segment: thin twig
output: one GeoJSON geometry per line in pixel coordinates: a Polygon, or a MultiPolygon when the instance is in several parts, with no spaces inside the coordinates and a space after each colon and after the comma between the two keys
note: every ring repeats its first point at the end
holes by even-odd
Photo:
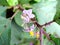
{"type": "Polygon", "coordinates": [[[19,11],[20,10],[17,10],[10,19],[12,20],[19,11]]]}
{"type": "Polygon", "coordinates": [[[49,25],[54,22],[54,21],[55,20],[51,21],[47,23],[46,23],[43,25],[41,26],[45,26],[49,25]]]}

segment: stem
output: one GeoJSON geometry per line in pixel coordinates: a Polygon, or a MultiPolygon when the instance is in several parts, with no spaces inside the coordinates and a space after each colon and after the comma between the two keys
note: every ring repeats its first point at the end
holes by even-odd
{"type": "Polygon", "coordinates": [[[43,45],[43,28],[41,26],[40,31],[40,45],[43,45]]]}
{"type": "Polygon", "coordinates": [[[47,23],[46,23],[43,25],[41,26],[45,26],[49,25],[54,22],[54,21],[55,20],[51,21],[47,23]]]}
{"type": "Polygon", "coordinates": [[[43,29],[43,33],[50,41],[50,38],[48,34],[49,33],[46,33],[43,29]]]}
{"type": "Polygon", "coordinates": [[[16,8],[22,11],[25,10],[20,6],[22,5],[18,5],[14,7],[18,7],[16,8]]]}
{"type": "Polygon", "coordinates": [[[17,10],[10,19],[12,20],[19,11],[20,10],[17,10]]]}
{"type": "Polygon", "coordinates": [[[49,25],[54,22],[54,20],[49,22],[42,25],[41,25],[37,22],[35,18],[33,18],[31,19],[34,24],[38,26],[36,27],[40,27],[38,28],[49,25]]]}

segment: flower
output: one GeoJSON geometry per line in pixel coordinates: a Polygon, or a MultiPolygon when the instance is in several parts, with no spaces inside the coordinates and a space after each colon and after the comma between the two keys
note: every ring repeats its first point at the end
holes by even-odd
{"type": "Polygon", "coordinates": [[[25,32],[29,32],[34,30],[35,29],[34,24],[31,26],[26,28],[25,32]]]}
{"type": "Polygon", "coordinates": [[[24,21],[24,22],[29,23],[31,18],[34,18],[35,16],[36,15],[32,14],[32,9],[28,9],[30,10],[23,10],[23,14],[21,16],[24,21]]]}
{"type": "Polygon", "coordinates": [[[35,36],[34,35],[34,32],[32,31],[29,32],[31,37],[35,36]]]}
{"type": "Polygon", "coordinates": [[[24,32],[25,30],[25,32],[29,32],[29,33],[31,37],[36,36],[37,40],[39,37],[39,31],[35,32],[34,33],[35,26],[34,28],[34,23],[32,26],[25,28],[24,32]]]}
{"type": "Polygon", "coordinates": [[[26,28],[25,32],[29,32],[30,36],[32,36],[33,38],[34,34],[34,28],[35,30],[34,24],[31,26],[26,28]]]}

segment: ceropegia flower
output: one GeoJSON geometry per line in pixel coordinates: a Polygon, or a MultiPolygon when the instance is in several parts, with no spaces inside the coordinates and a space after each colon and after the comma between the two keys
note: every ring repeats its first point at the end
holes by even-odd
{"type": "Polygon", "coordinates": [[[29,23],[31,18],[34,18],[35,16],[36,15],[32,14],[32,9],[28,9],[30,10],[23,10],[23,14],[21,16],[24,21],[24,22],[29,23]]]}

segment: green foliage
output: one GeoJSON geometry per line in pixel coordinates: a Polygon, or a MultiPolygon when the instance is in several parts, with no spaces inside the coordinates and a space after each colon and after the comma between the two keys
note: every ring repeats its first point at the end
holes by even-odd
{"type": "Polygon", "coordinates": [[[10,6],[14,6],[18,4],[18,0],[7,0],[7,1],[10,6]]]}
{"type": "Polygon", "coordinates": [[[40,2],[42,0],[35,0],[36,2],[40,2]]]}
{"type": "Polygon", "coordinates": [[[19,0],[18,0],[20,4],[25,4],[29,3],[30,0],[21,0],[23,1],[19,0]]]}
{"type": "Polygon", "coordinates": [[[10,33],[11,29],[10,31],[11,27],[10,29],[11,24],[10,26],[10,21],[9,20],[5,18],[0,16],[0,45],[9,45],[10,44],[10,40],[11,32],[10,33]],[[9,25],[8,26],[8,24],[9,24],[9,25]]]}
{"type": "Polygon", "coordinates": [[[42,41],[44,41],[44,45],[54,45],[54,44],[51,40],[50,42],[47,38],[42,41]]]}
{"type": "Polygon", "coordinates": [[[56,44],[54,45],[60,45],[60,38],[56,38],[52,35],[50,36],[52,41],[56,44]]]}
{"type": "Polygon", "coordinates": [[[8,4],[6,0],[0,0],[0,5],[3,5],[6,6],[4,5],[8,6],[8,4]]]}
{"type": "Polygon", "coordinates": [[[36,42],[36,39],[35,39],[29,35],[30,34],[22,31],[24,30],[20,25],[19,27],[16,23],[12,22],[11,29],[11,45],[16,45],[14,44],[18,45],[22,44],[20,45],[29,45],[30,42],[35,40],[36,42]]]}
{"type": "Polygon", "coordinates": [[[53,23],[47,26],[46,27],[46,32],[55,36],[56,37],[60,37],[60,33],[59,35],[60,31],[60,25],[59,25],[55,22],[53,22],[53,23]]]}
{"type": "Polygon", "coordinates": [[[7,7],[0,6],[0,15],[4,12],[6,11],[7,7]]]}
{"type": "Polygon", "coordinates": [[[57,2],[57,5],[56,9],[57,11],[54,18],[57,23],[60,24],[60,0],[57,0],[58,4],[57,2]]]}
{"type": "Polygon", "coordinates": [[[56,0],[50,0],[52,1],[48,0],[46,1],[42,1],[39,3],[34,4],[33,6],[33,10],[36,14],[38,22],[38,23],[42,25],[51,21],[52,21],[55,15],[56,11],[56,4],[57,4],[56,0]],[[53,4],[53,5],[52,6],[52,4],[53,4]]]}
{"type": "MultiPolygon", "coordinates": [[[[32,8],[33,10],[34,15],[35,13],[35,18],[36,18],[38,23],[41,25],[42,25],[49,22],[53,20],[55,20],[55,22],[51,23],[51,24],[44,27],[45,28],[47,33],[53,36],[50,36],[51,40],[50,42],[47,38],[43,38],[43,44],[46,45],[55,45],[53,44],[58,45],[60,45],[60,24],[59,26],[60,22],[60,0],[0,0],[0,45],[30,45],[30,42],[33,42],[34,45],[40,45],[40,43],[38,39],[36,39],[36,36],[32,37],[30,36],[29,32],[24,32],[25,29],[23,28],[27,26],[25,25],[24,24],[24,23],[22,19],[21,18],[22,12],[20,11],[16,14],[13,20],[10,20],[10,18],[6,18],[7,14],[8,15],[6,11],[8,8],[8,7],[15,6],[19,4],[22,6],[24,6],[22,7],[26,9],[30,8],[28,9],[32,8]]],[[[38,30],[37,29],[36,27],[34,31],[38,30]]],[[[28,24],[28,26],[31,26],[31,24],[28,24]]],[[[13,8],[12,12],[14,10],[13,8]]]]}
{"type": "Polygon", "coordinates": [[[20,26],[24,25],[23,24],[23,20],[22,22],[21,16],[22,12],[20,11],[16,14],[15,18],[14,18],[16,23],[20,26]]]}

